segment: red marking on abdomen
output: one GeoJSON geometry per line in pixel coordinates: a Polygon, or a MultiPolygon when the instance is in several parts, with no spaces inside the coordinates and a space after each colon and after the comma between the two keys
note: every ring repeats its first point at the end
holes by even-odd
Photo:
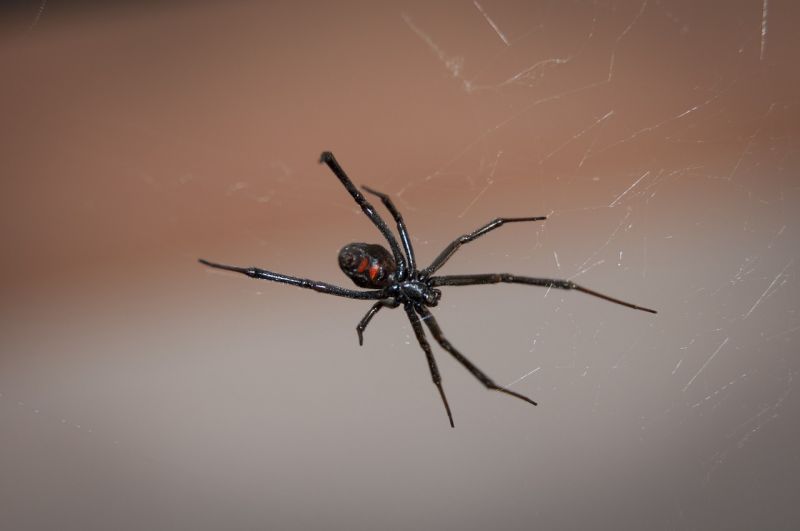
{"type": "Polygon", "coordinates": [[[361,273],[365,271],[369,265],[369,261],[368,258],[364,257],[359,264],[357,270],[358,273],[361,273]]]}
{"type": "Polygon", "coordinates": [[[369,274],[371,281],[375,281],[380,271],[381,267],[376,263],[371,266],[369,270],[369,274]]]}

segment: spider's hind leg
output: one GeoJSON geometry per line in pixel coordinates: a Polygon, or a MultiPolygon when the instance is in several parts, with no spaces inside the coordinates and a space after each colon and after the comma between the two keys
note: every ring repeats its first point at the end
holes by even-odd
{"type": "Polygon", "coordinates": [[[418,310],[432,334],[441,347],[449,352],[452,356],[469,370],[483,385],[489,389],[504,393],[520,399],[533,405],[539,405],[535,401],[523,395],[502,387],[498,385],[456,349],[450,343],[444,336],[441,329],[432,314],[427,308],[420,306],[418,310]]]}
{"type": "Polygon", "coordinates": [[[369,193],[379,197],[384,205],[390,212],[397,225],[397,229],[399,234],[408,259],[407,267],[409,272],[414,272],[416,268],[415,256],[408,232],[407,228],[401,214],[395,206],[392,200],[388,195],[373,189],[367,186],[362,185],[362,188],[369,193]]]}

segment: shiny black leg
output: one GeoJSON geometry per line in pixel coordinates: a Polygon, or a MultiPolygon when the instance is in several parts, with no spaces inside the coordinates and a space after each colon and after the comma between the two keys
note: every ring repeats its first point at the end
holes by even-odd
{"type": "Polygon", "coordinates": [[[533,405],[538,403],[523,395],[499,386],[495,382],[479,369],[456,349],[450,343],[444,336],[437,322],[429,310],[423,306],[418,306],[416,309],[431,332],[433,336],[443,349],[447,350],[452,356],[464,366],[483,384],[490,389],[516,397],[533,405]]]}
{"type": "Polygon", "coordinates": [[[409,235],[402,216],[393,203],[392,199],[388,195],[370,188],[366,186],[362,186],[363,189],[381,199],[384,205],[391,214],[396,222],[399,234],[405,250],[408,260],[408,270],[413,273],[416,269],[414,252],[411,244],[409,235]]]}
{"type": "Polygon", "coordinates": [[[458,275],[437,276],[430,279],[432,286],[460,286],[505,283],[514,283],[569,290],[575,290],[621,305],[634,309],[656,314],[656,310],[651,309],[617,299],[584,287],[567,280],[519,276],[506,273],[494,273],[490,274],[458,275]]]}
{"type": "Polygon", "coordinates": [[[393,299],[386,300],[381,300],[375,303],[359,323],[356,328],[360,346],[363,346],[363,333],[370,321],[377,312],[384,307],[395,308],[400,304],[393,299]]]}
{"type": "Polygon", "coordinates": [[[546,216],[539,216],[535,217],[513,218],[497,218],[471,233],[461,236],[449,244],[429,266],[421,271],[421,275],[425,277],[429,276],[442,267],[463,244],[471,242],[506,223],[536,221],[545,220],[546,216]]]}
{"type": "Polygon", "coordinates": [[[352,183],[331,152],[326,151],[321,154],[320,162],[326,164],[337,177],[357,203],[365,214],[381,232],[384,236],[389,244],[395,260],[397,268],[397,278],[402,280],[406,278],[406,261],[402,253],[395,237],[389,228],[374,207],[352,183]]]}
{"type": "Polygon", "coordinates": [[[338,286],[322,282],[285,275],[253,267],[242,267],[219,264],[202,259],[198,259],[200,263],[213,268],[240,273],[252,278],[261,279],[294,285],[303,288],[311,289],[318,292],[354,299],[381,299],[387,297],[383,290],[360,291],[343,288],[338,286]]]}
{"type": "Polygon", "coordinates": [[[432,350],[425,336],[425,334],[419,319],[413,308],[409,305],[403,305],[408,316],[416,336],[421,347],[425,352],[428,362],[433,382],[436,386],[439,392],[445,407],[452,428],[454,428],[454,423],[450,408],[445,394],[442,387],[441,378],[432,350]]]}

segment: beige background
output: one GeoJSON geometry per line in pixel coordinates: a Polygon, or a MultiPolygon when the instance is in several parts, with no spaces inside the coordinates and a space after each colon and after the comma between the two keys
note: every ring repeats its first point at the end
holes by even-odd
{"type": "Polygon", "coordinates": [[[799,168],[798,8],[792,1],[480,2],[247,3],[179,2],[109,7],[106,3],[21,2],[0,17],[0,184],[0,529],[796,529],[800,524],[797,502],[800,442],[798,272],[799,168]],[[201,257],[347,284],[334,259],[342,244],[380,238],[317,156],[326,148],[334,151],[354,181],[391,193],[406,216],[420,263],[427,264],[447,242],[497,216],[550,215],[545,223],[509,226],[461,250],[444,273],[503,271],[573,279],[595,289],[661,310],[655,317],[576,294],[507,286],[449,288],[435,314],[451,341],[496,380],[541,402],[538,408],[485,390],[442,350],[436,349],[457,427],[452,431],[403,312],[381,312],[358,347],[354,327],[370,305],[208,270],[194,262],[201,257]]]}

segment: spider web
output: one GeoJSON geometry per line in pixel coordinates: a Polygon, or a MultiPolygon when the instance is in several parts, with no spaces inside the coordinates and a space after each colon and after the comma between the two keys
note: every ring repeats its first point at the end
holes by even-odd
{"type": "Polygon", "coordinates": [[[12,502],[0,526],[107,528],[112,520],[136,528],[452,528],[570,529],[715,528],[796,528],[798,374],[798,136],[797,9],[791,2],[756,0],[720,5],[676,1],[390,3],[333,6],[240,4],[101,7],[92,3],[22,2],[4,12],[0,60],[14,81],[1,88],[14,135],[0,150],[10,172],[2,203],[4,249],[0,413],[10,438],[0,444],[4,473],[0,496],[12,502]],[[347,285],[334,260],[339,247],[350,241],[379,241],[379,235],[316,157],[324,149],[331,149],[355,182],[392,194],[409,227],[418,263],[424,267],[453,239],[499,216],[549,216],[545,222],[510,224],[461,248],[440,274],[499,272],[568,279],[615,297],[660,310],[656,317],[577,293],[512,286],[450,287],[434,312],[448,339],[493,379],[540,402],[539,408],[486,392],[431,339],[457,426],[451,431],[413,333],[402,311],[383,310],[371,323],[359,350],[354,327],[369,305],[201,269],[193,260],[202,257],[347,285]],[[70,499],[70,484],[101,509],[89,511],[70,499]]]}

